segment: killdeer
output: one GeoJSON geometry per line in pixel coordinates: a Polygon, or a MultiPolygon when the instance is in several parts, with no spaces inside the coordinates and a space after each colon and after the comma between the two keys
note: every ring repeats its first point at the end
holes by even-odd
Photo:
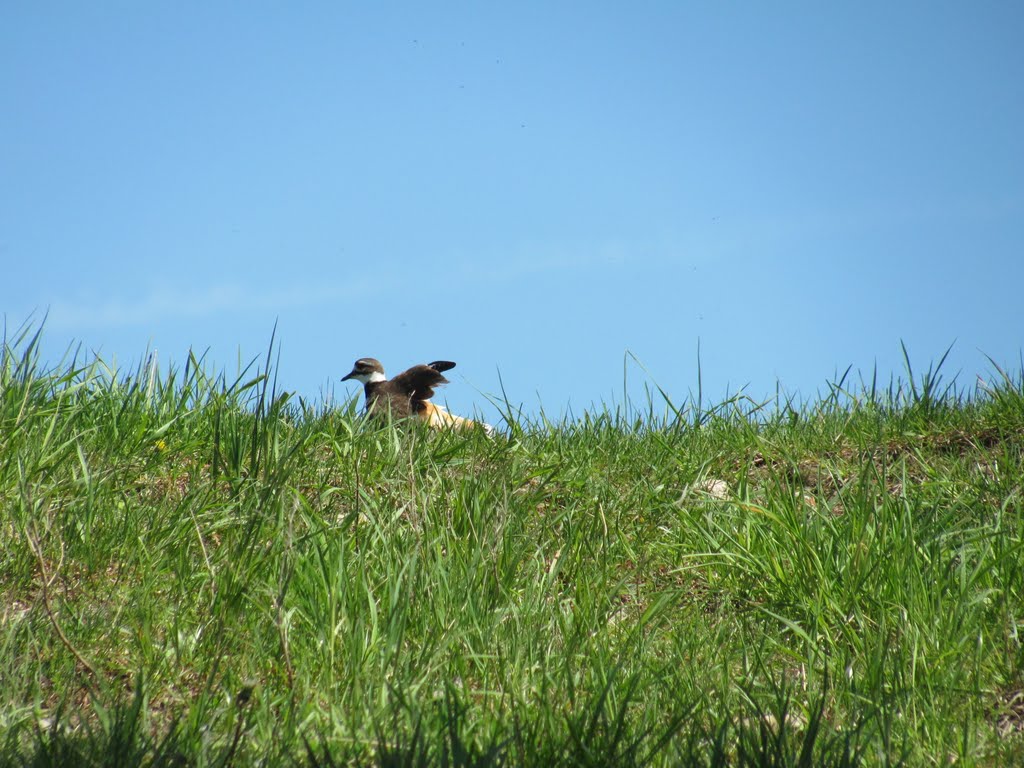
{"type": "Polygon", "coordinates": [[[480,427],[489,435],[493,434],[495,428],[488,424],[460,417],[430,402],[435,387],[449,382],[442,373],[455,367],[455,362],[442,360],[413,366],[391,379],[387,379],[382,364],[374,358],[359,358],[354,364],[352,371],[340,380],[355,380],[363,383],[366,402],[366,412],[372,414],[389,413],[397,419],[413,416],[436,428],[469,428],[480,427]]]}

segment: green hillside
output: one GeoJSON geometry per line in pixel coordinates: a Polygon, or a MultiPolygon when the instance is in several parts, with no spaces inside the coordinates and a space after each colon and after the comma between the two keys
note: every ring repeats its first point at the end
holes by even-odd
{"type": "Polygon", "coordinates": [[[7,341],[0,370],[0,763],[16,765],[834,765],[1024,765],[1024,517],[1024,384],[996,368],[985,386],[946,385],[937,369],[883,386],[841,383],[811,404],[758,403],[739,397],[710,408],[664,403],[592,412],[567,425],[509,419],[496,438],[363,422],[352,404],[333,411],[278,392],[264,360],[235,380],[194,357],[173,370],[112,371],[98,359],[70,360],[48,370],[37,361],[35,336],[7,341]]]}

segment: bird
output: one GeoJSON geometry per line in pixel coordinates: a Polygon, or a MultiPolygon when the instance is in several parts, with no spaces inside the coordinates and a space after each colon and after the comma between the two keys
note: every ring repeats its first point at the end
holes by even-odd
{"type": "Polygon", "coordinates": [[[434,428],[453,428],[458,429],[481,428],[489,435],[493,435],[494,429],[491,425],[458,416],[431,402],[435,387],[449,382],[442,373],[456,367],[456,362],[440,360],[425,364],[414,365],[391,379],[387,379],[383,365],[376,358],[364,357],[356,360],[352,369],[341,381],[354,380],[363,383],[366,405],[366,413],[373,415],[389,414],[395,419],[414,417],[434,428]]]}

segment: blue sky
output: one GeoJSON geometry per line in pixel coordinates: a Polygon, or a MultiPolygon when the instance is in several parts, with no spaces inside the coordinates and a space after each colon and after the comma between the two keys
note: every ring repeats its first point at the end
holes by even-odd
{"type": "Polygon", "coordinates": [[[555,415],[621,399],[626,351],[641,359],[649,374],[630,364],[630,394],[654,381],[679,402],[696,389],[698,342],[707,397],[744,387],[754,398],[783,388],[812,397],[839,370],[902,372],[901,340],[920,369],[954,345],[944,371],[966,385],[993,371],[985,355],[1018,369],[1024,328],[1024,5],[1015,2],[795,3],[159,3],[3,3],[0,19],[0,304],[9,329],[47,312],[46,351],[56,359],[71,341],[129,366],[154,347],[163,361],[183,362],[190,347],[228,371],[265,352],[276,321],[280,385],[312,399],[356,393],[338,380],[359,356],[377,356],[392,373],[417,362],[449,357],[459,363],[444,394],[452,408],[497,417],[487,398],[504,388],[513,403],[555,415]]]}

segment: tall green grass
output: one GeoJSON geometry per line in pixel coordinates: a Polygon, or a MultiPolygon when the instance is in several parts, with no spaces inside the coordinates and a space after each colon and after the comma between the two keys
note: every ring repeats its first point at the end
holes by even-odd
{"type": "Polygon", "coordinates": [[[3,343],[0,380],[0,763],[14,765],[744,765],[1002,765],[1024,762],[1024,526],[1021,514],[1024,382],[993,365],[993,380],[967,392],[941,382],[941,363],[904,381],[848,383],[845,374],[814,402],[758,404],[740,396],[709,407],[701,395],[679,406],[656,390],[646,404],[587,412],[571,423],[530,422],[509,407],[504,435],[440,433],[363,421],[353,402],[333,410],[276,391],[271,354],[230,377],[190,354],[183,367],[159,367],[153,358],[126,372],[76,353],[50,369],[39,362],[39,329],[23,328],[3,343]]]}

